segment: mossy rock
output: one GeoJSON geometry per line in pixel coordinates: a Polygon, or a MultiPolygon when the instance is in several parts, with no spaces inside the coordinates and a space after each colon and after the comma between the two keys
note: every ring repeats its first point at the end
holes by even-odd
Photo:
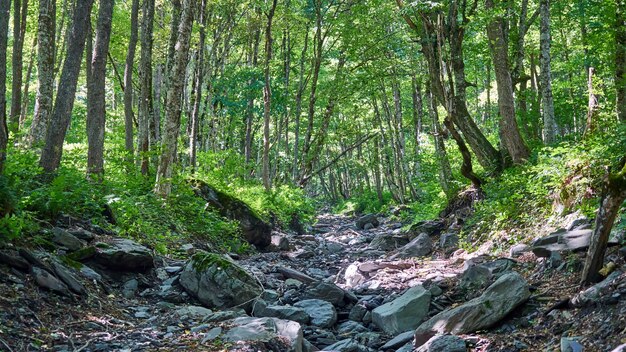
{"type": "Polygon", "coordinates": [[[71,253],[66,256],[66,258],[75,262],[81,262],[89,259],[93,257],[96,253],[97,252],[96,247],[90,246],[89,246],[76,251],[71,253]]]}

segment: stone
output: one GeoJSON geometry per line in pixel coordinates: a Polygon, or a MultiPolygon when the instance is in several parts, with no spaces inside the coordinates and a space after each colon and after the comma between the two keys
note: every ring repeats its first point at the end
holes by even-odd
{"type": "Polygon", "coordinates": [[[340,335],[347,335],[351,336],[360,333],[369,331],[366,327],[359,323],[354,321],[349,320],[342,323],[338,325],[337,329],[337,333],[340,335]]]}
{"type": "MultiPolygon", "coordinates": [[[[589,229],[583,229],[568,231],[561,229],[533,242],[532,246],[532,250],[535,255],[539,257],[550,257],[552,252],[569,251],[573,252],[586,250],[589,246],[593,230],[589,229]]],[[[609,238],[608,245],[614,245],[619,244],[619,240],[613,236],[609,238]]]]}
{"type": "Polygon", "coordinates": [[[431,338],[423,345],[416,350],[416,352],[466,352],[467,350],[466,344],[464,340],[458,336],[450,335],[439,335],[431,338]]]}
{"type": "Polygon", "coordinates": [[[221,327],[217,327],[213,328],[206,333],[205,333],[202,343],[207,343],[205,342],[211,341],[215,339],[220,335],[221,335],[223,330],[222,329],[221,327]]]}
{"type": "Polygon", "coordinates": [[[374,214],[367,214],[365,215],[360,217],[355,221],[355,225],[357,229],[364,229],[364,228],[366,224],[370,224],[374,227],[378,227],[379,226],[379,222],[378,217],[374,214]]]}
{"type": "Polygon", "coordinates": [[[410,232],[417,234],[425,233],[429,236],[435,236],[441,233],[441,231],[445,228],[445,224],[443,220],[430,220],[426,221],[421,221],[414,224],[410,226],[410,232]]]}
{"type": "Polygon", "coordinates": [[[609,274],[605,279],[581,292],[580,292],[570,299],[570,304],[576,307],[582,307],[589,304],[596,303],[600,300],[603,295],[608,291],[614,280],[618,278],[622,275],[622,271],[617,270],[609,274]]]}
{"type": "Polygon", "coordinates": [[[164,267],[164,269],[168,274],[173,275],[178,274],[184,268],[181,266],[166,266],[168,267],[164,267]]]}
{"type": "Polygon", "coordinates": [[[367,223],[363,226],[363,230],[368,231],[376,227],[371,223],[367,223]]]}
{"type": "Polygon", "coordinates": [[[277,248],[278,250],[285,251],[289,250],[289,246],[290,247],[288,238],[284,235],[281,234],[277,235],[272,235],[271,238],[271,244],[277,248]]]}
{"type": "Polygon", "coordinates": [[[322,351],[330,351],[353,352],[367,352],[372,351],[366,346],[362,345],[352,339],[344,339],[322,349],[322,351]]]}
{"type": "Polygon", "coordinates": [[[626,344],[621,344],[623,345],[618,346],[610,352],[626,352],[626,344]]]}
{"type": "Polygon", "coordinates": [[[486,267],[482,265],[473,265],[464,271],[459,282],[459,287],[466,291],[473,291],[475,292],[485,287],[489,281],[492,277],[491,271],[486,267]]]}
{"type": "Polygon", "coordinates": [[[124,297],[129,299],[135,296],[139,286],[139,282],[135,279],[130,279],[132,280],[129,280],[124,284],[122,293],[124,297]]]}
{"type": "Polygon", "coordinates": [[[207,202],[207,206],[215,210],[224,217],[238,221],[239,226],[247,242],[260,248],[265,248],[271,244],[271,238],[272,226],[264,220],[257,214],[244,202],[232,196],[218,190],[203,181],[195,179],[190,182],[195,194],[207,202]]]}
{"type": "Polygon", "coordinates": [[[25,271],[30,268],[30,264],[24,259],[20,257],[18,253],[7,251],[0,251],[0,262],[8,265],[19,270],[25,271]]]}
{"type": "Polygon", "coordinates": [[[82,275],[86,278],[92,280],[94,280],[98,282],[102,281],[102,276],[89,267],[85,265],[82,265],[79,270],[81,274],[82,275]]]}
{"type": "Polygon", "coordinates": [[[204,252],[195,254],[185,266],[180,275],[180,283],[187,292],[209,308],[216,308],[223,309],[241,305],[250,306],[253,300],[261,295],[262,287],[251,274],[228,257],[204,252]]]}
{"type": "Polygon", "coordinates": [[[56,227],[52,229],[52,242],[53,242],[67,248],[68,250],[72,251],[76,251],[84,247],[84,243],[73,235],[66,231],[60,228],[56,227]]]}
{"type": "Polygon", "coordinates": [[[203,307],[197,306],[186,306],[178,309],[174,312],[179,316],[186,316],[193,319],[197,319],[202,320],[209,317],[213,315],[213,311],[209,309],[203,307]]]}
{"type": "Polygon", "coordinates": [[[389,335],[395,335],[408,330],[417,328],[422,321],[426,318],[429,310],[431,296],[430,291],[426,290],[423,286],[418,285],[409,289],[399,297],[392,301],[375,308],[372,312],[372,320],[375,325],[389,335]]]}
{"type": "Polygon", "coordinates": [[[67,232],[79,239],[88,242],[90,242],[94,240],[96,236],[93,232],[87,230],[81,227],[73,227],[69,229],[68,228],[67,232]]]}
{"type": "Polygon", "coordinates": [[[325,301],[317,299],[307,299],[295,303],[294,306],[298,308],[301,308],[311,317],[310,324],[316,326],[323,328],[327,328],[331,327],[336,323],[337,319],[337,313],[333,305],[325,301]]]}
{"type": "Polygon", "coordinates": [[[445,249],[450,251],[455,250],[458,248],[459,238],[457,234],[455,233],[445,233],[441,235],[440,239],[439,244],[442,249],[445,249]]]}
{"type": "Polygon", "coordinates": [[[382,233],[377,235],[370,243],[368,248],[376,250],[387,251],[396,250],[394,249],[400,248],[409,243],[408,237],[402,236],[393,235],[386,233],[382,233]]]}
{"type": "Polygon", "coordinates": [[[95,255],[95,261],[99,264],[105,267],[116,270],[137,272],[146,270],[154,266],[152,253],[149,249],[129,239],[117,238],[106,244],[97,245],[97,252],[95,255]]]}
{"type": "Polygon", "coordinates": [[[310,317],[304,309],[291,306],[267,305],[263,300],[257,300],[253,308],[253,316],[258,317],[270,317],[288,320],[295,321],[301,324],[308,324],[310,320],[310,317]]]}
{"type": "Polygon", "coordinates": [[[343,289],[332,283],[323,282],[319,282],[314,286],[306,291],[305,298],[312,299],[320,299],[328,302],[336,306],[343,301],[345,295],[343,289]]]}
{"type": "Polygon", "coordinates": [[[391,349],[396,349],[401,347],[413,339],[414,335],[414,330],[410,330],[399,334],[392,339],[386,342],[380,349],[385,351],[391,349]]]}
{"type": "Polygon", "coordinates": [[[262,293],[261,297],[262,299],[270,302],[274,302],[278,300],[280,298],[280,294],[276,291],[275,290],[265,289],[262,293]]]}
{"type": "Polygon", "coordinates": [[[463,334],[490,327],[502,319],[515,308],[527,300],[530,296],[529,285],[521,275],[515,272],[510,272],[503,275],[484,291],[482,295],[459,306],[443,311],[424,322],[416,329],[415,336],[416,347],[423,345],[432,337],[438,334],[463,334]]]}
{"type": "Polygon", "coordinates": [[[345,282],[348,287],[354,287],[363,283],[367,281],[366,276],[361,273],[359,269],[359,264],[353,263],[346,268],[344,275],[345,282]]]}
{"type": "Polygon", "coordinates": [[[58,278],[68,286],[71,291],[80,295],[83,295],[87,293],[85,288],[74,276],[70,271],[70,270],[58,262],[53,260],[51,264],[54,272],[58,278]]]}
{"type": "Polygon", "coordinates": [[[391,257],[395,259],[400,259],[425,256],[432,252],[433,245],[430,237],[426,233],[422,233],[412,240],[407,244],[398,250],[398,253],[391,257]]]}
{"type": "Polygon", "coordinates": [[[332,241],[327,241],[324,243],[324,247],[325,251],[331,254],[335,254],[340,253],[345,251],[345,250],[344,246],[340,243],[332,241]]]}
{"type": "Polygon", "coordinates": [[[579,337],[562,337],[560,341],[560,351],[563,352],[582,352],[584,351],[584,347],[577,341],[581,338],[579,337]]]}
{"type": "Polygon", "coordinates": [[[360,322],[362,321],[364,316],[368,311],[366,307],[360,304],[355,304],[351,309],[349,315],[349,319],[353,321],[360,322]]]}
{"type": "Polygon", "coordinates": [[[263,318],[241,317],[233,320],[231,324],[235,325],[223,335],[223,340],[227,342],[236,343],[242,341],[251,341],[263,343],[273,350],[277,350],[289,352],[302,352],[303,340],[303,334],[301,326],[296,322],[274,318],[263,318]]]}
{"type": "Polygon", "coordinates": [[[509,250],[509,256],[513,258],[519,257],[523,254],[528,252],[531,251],[531,247],[529,245],[525,244],[517,244],[512,246],[509,250]]]}
{"type": "Polygon", "coordinates": [[[68,287],[61,281],[49,273],[49,272],[38,267],[31,267],[31,273],[35,279],[36,282],[39,286],[60,294],[65,295],[69,295],[68,287]]]}

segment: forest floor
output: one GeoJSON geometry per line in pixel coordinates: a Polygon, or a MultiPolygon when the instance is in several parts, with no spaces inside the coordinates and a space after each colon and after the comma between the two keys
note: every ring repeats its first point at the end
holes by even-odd
{"type": "MultiPolygon", "coordinates": [[[[397,259],[399,243],[390,244],[389,239],[399,240],[407,231],[400,222],[380,217],[380,226],[366,230],[356,229],[354,217],[320,214],[310,233],[303,235],[283,234],[289,241],[289,249],[261,252],[245,257],[234,256],[238,263],[252,272],[264,286],[278,293],[283,304],[294,301],[307,290],[306,285],[285,275],[283,268],[292,269],[295,275],[334,283],[362,303],[387,301],[414,285],[437,286],[442,290],[431,302],[429,317],[450,307],[459,306],[479,293],[462,290],[459,283],[468,267],[502,258],[527,280],[531,288],[531,298],[489,329],[462,335],[470,351],[563,351],[562,340],[571,341],[571,352],[580,346],[586,351],[609,351],[626,341],[626,274],[617,275],[610,288],[599,300],[578,308],[570,308],[565,302],[579,293],[579,270],[585,253],[570,253],[558,262],[537,257],[529,251],[511,259],[506,252],[499,257],[491,255],[493,244],[487,244],[472,253],[442,245],[441,236],[455,230],[446,228],[431,234],[433,253],[417,258],[397,259]],[[359,268],[359,277],[355,279],[351,266],[359,268]],[[373,246],[372,241],[385,244],[373,246]]],[[[218,336],[231,325],[229,318],[245,315],[243,311],[211,312],[193,307],[201,305],[177,286],[175,269],[184,266],[184,258],[159,257],[155,260],[157,269],[142,273],[100,272],[102,280],[83,280],[87,295],[59,294],[39,288],[32,276],[0,263],[0,351],[212,351],[233,350],[238,351],[273,350],[257,346],[226,343],[218,336]],[[171,290],[163,294],[164,286],[171,290]]],[[[352,304],[337,307],[338,323],[328,328],[304,328],[304,336],[310,343],[308,350],[316,350],[351,336],[356,341],[349,351],[396,351],[380,347],[393,338],[379,330],[364,318],[358,323],[364,326],[368,341],[339,326],[349,320],[352,304]]],[[[609,250],[609,258],[625,272],[624,259],[615,247],[609,250]]]]}

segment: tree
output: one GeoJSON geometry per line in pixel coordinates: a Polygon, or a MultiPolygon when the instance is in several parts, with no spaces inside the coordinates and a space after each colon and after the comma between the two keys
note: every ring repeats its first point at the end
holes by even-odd
{"type": "Polygon", "coordinates": [[[196,167],[197,143],[200,115],[200,105],[202,97],[202,90],[204,74],[204,56],[206,35],[205,28],[207,23],[206,16],[206,0],[201,1],[199,18],[200,26],[199,34],[200,38],[197,51],[198,55],[195,81],[196,91],[191,93],[195,95],[191,119],[191,127],[189,141],[191,174],[194,174],[196,167]]]}
{"type": "Polygon", "coordinates": [[[150,129],[150,125],[153,118],[152,91],[152,59],[153,37],[153,27],[155,8],[155,4],[154,0],[144,0],[142,11],[141,39],[141,54],[139,71],[140,83],[140,91],[138,129],[138,138],[137,147],[140,154],[141,166],[141,173],[146,176],[149,171],[150,129]]]}
{"type": "Polygon", "coordinates": [[[43,169],[45,173],[50,174],[56,171],[60,164],[63,150],[63,144],[71,116],[81,64],[83,54],[85,46],[85,42],[90,21],[90,15],[94,0],[84,0],[77,2],[74,12],[67,45],[67,50],[57,90],[57,95],[51,117],[49,126],[47,130],[45,144],[40,159],[40,165],[43,169]]]}
{"type": "Polygon", "coordinates": [[[19,120],[21,113],[22,91],[23,59],[23,54],[24,38],[26,31],[26,22],[28,11],[28,0],[14,0],[13,35],[12,71],[12,95],[10,115],[10,123],[9,128],[13,134],[19,131],[19,120]]]}
{"type": "Polygon", "coordinates": [[[56,48],[55,34],[56,28],[56,0],[40,0],[39,5],[38,30],[37,43],[38,48],[37,57],[38,85],[35,104],[34,115],[31,125],[29,136],[29,143],[31,147],[40,145],[44,140],[53,106],[55,51],[48,48],[56,48]]]}
{"type": "Polygon", "coordinates": [[[130,37],[129,41],[124,73],[124,104],[125,147],[130,162],[132,165],[134,152],[133,133],[133,122],[134,118],[133,107],[133,87],[132,82],[134,62],[137,42],[138,40],[138,22],[139,0],[132,0],[130,37]]]}
{"type": "Polygon", "coordinates": [[[186,67],[188,62],[188,58],[192,25],[194,16],[194,9],[195,5],[193,0],[184,0],[181,13],[180,23],[177,33],[176,50],[169,74],[168,84],[165,128],[161,146],[161,153],[157,173],[156,184],[154,189],[156,194],[164,198],[168,197],[171,192],[171,180],[174,160],[176,155],[177,147],[177,141],[180,128],[180,121],[182,109],[182,97],[184,85],[186,67]]]}
{"type": "Polygon", "coordinates": [[[615,29],[615,85],[617,93],[617,106],[618,118],[622,123],[626,123],[626,0],[616,0],[617,10],[616,8],[615,29]]]}
{"type": "Polygon", "coordinates": [[[271,183],[269,159],[270,147],[270,121],[271,99],[270,74],[270,63],[272,56],[272,22],[277,4],[277,0],[273,0],[271,7],[267,15],[267,24],[265,34],[265,52],[264,75],[264,79],[265,83],[263,91],[264,105],[264,127],[263,150],[263,172],[262,176],[264,186],[267,192],[271,190],[271,183]]]}
{"type": "Polygon", "coordinates": [[[543,137],[544,143],[549,144],[555,142],[556,138],[557,128],[554,111],[554,105],[552,91],[551,59],[550,48],[551,37],[550,32],[550,0],[540,0],[540,60],[541,72],[540,76],[541,80],[542,109],[543,129],[543,137]]]}
{"type": "Polygon", "coordinates": [[[7,56],[8,26],[11,4],[10,0],[0,0],[0,173],[2,173],[6,156],[6,151],[8,143],[8,133],[6,117],[6,81],[7,75],[6,68],[7,56]]]}
{"type": "Polygon", "coordinates": [[[91,73],[91,80],[88,85],[87,118],[88,153],[87,164],[87,173],[88,177],[94,180],[101,180],[104,169],[104,163],[103,159],[104,149],[104,142],[106,111],[105,106],[105,84],[107,56],[109,48],[112,20],[114,4],[114,0],[100,0],[96,32],[96,37],[91,60],[91,65],[87,68],[91,73]]]}

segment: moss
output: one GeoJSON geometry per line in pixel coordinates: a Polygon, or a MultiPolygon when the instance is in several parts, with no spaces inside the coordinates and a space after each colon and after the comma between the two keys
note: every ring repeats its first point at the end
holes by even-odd
{"type": "Polygon", "coordinates": [[[74,269],[79,270],[83,267],[83,264],[70,258],[69,256],[61,256],[60,259],[63,264],[74,269]]]}
{"type": "Polygon", "coordinates": [[[67,255],[66,257],[71,260],[77,262],[83,261],[92,257],[96,254],[96,247],[90,246],[89,246],[76,251],[67,255]]]}
{"type": "Polygon", "coordinates": [[[205,252],[201,252],[193,255],[192,260],[191,258],[193,268],[198,272],[203,272],[207,271],[211,267],[217,267],[228,271],[229,272],[234,272],[237,276],[242,277],[246,277],[247,273],[241,268],[221,255],[212,253],[205,252]]]}

